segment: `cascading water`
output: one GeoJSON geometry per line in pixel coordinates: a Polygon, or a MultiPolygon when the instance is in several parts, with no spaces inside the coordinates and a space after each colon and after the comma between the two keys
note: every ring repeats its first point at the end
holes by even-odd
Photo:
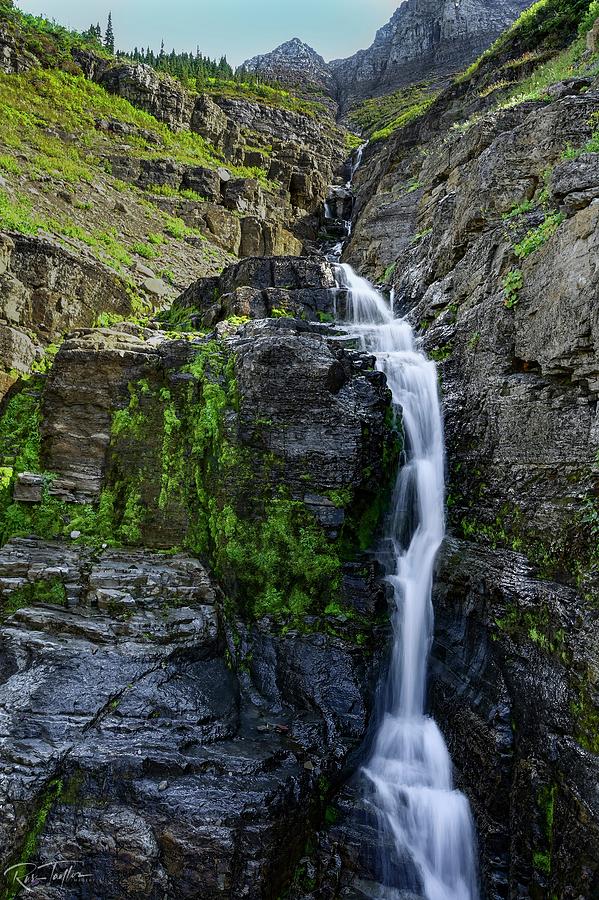
{"type": "Polygon", "coordinates": [[[338,283],[347,298],[348,330],[358,337],[364,349],[376,356],[378,368],[385,372],[398,414],[402,417],[405,441],[405,462],[398,474],[386,530],[385,552],[382,556],[394,594],[395,610],[393,617],[394,642],[385,691],[384,707],[371,754],[363,770],[367,786],[367,801],[377,818],[382,856],[379,867],[385,898],[401,897],[401,889],[417,890],[428,900],[475,900],[478,896],[475,834],[467,798],[453,788],[451,760],[445,742],[434,720],[425,715],[426,676],[433,631],[432,582],[435,558],[444,536],[444,440],[435,364],[417,350],[409,322],[396,318],[381,295],[347,265],[338,266],[338,283]],[[407,857],[416,876],[413,884],[401,883],[402,861],[407,857]],[[396,860],[387,858],[395,850],[396,860]]]}

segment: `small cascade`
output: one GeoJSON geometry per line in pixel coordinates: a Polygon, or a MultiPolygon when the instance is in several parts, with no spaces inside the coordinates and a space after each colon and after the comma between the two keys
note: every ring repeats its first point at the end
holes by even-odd
{"type": "Polygon", "coordinates": [[[328,197],[324,204],[323,233],[323,248],[327,259],[331,262],[336,263],[340,261],[344,245],[351,235],[354,198],[352,187],[354,177],[361,163],[366,143],[356,150],[346,166],[346,174],[349,174],[349,179],[345,182],[340,181],[331,187],[328,197]]]}
{"type": "Polygon", "coordinates": [[[412,329],[406,320],[396,318],[384,299],[367,280],[359,277],[347,264],[338,266],[339,296],[345,297],[347,330],[359,340],[362,348],[376,356],[378,368],[385,373],[397,413],[403,423],[406,456],[396,481],[381,556],[394,597],[392,654],[385,688],[383,708],[372,752],[363,769],[366,802],[376,821],[381,858],[377,862],[377,874],[385,900],[400,897],[403,888],[431,900],[478,900],[475,834],[467,798],[453,788],[451,760],[442,735],[433,719],[425,714],[427,668],[433,633],[432,581],[435,558],[444,537],[444,438],[435,364],[417,350],[412,329]]]}

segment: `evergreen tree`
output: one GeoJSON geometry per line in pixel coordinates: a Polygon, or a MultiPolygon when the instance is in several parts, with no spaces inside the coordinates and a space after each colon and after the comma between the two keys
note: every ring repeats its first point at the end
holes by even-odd
{"type": "Polygon", "coordinates": [[[107,25],[104,42],[104,46],[110,53],[114,53],[115,43],[112,21],[111,11],[110,13],[109,11],[107,25]]]}

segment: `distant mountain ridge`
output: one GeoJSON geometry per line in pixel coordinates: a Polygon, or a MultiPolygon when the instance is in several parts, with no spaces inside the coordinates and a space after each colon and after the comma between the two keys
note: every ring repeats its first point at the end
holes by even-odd
{"type": "Polygon", "coordinates": [[[485,49],[531,4],[531,0],[406,0],[398,8],[389,22],[378,31],[372,45],[348,58],[326,62],[313,48],[296,38],[283,44],[270,53],[254,57],[243,64],[244,68],[288,84],[309,83],[327,91],[339,104],[341,111],[345,111],[357,101],[389,92],[414,82],[450,74],[464,68],[485,49]]]}
{"type": "Polygon", "coordinates": [[[287,83],[303,83],[308,82],[316,86],[330,90],[332,86],[333,80],[331,69],[322,57],[310,46],[296,37],[282,44],[270,53],[256,56],[243,63],[242,68],[250,72],[254,72],[287,83]]]}

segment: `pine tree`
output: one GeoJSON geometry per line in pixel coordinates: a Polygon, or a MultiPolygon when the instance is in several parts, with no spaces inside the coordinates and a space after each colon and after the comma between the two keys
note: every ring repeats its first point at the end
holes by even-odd
{"type": "Polygon", "coordinates": [[[109,11],[107,25],[104,42],[104,46],[110,53],[114,53],[115,43],[112,21],[111,11],[110,13],[109,11]]]}

